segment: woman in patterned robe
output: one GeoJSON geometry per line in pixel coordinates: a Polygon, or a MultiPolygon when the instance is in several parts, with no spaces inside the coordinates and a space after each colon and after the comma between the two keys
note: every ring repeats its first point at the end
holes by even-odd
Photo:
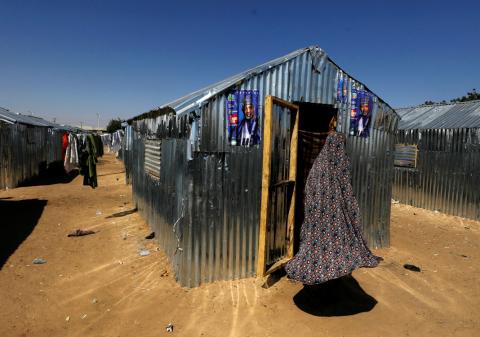
{"type": "Polygon", "coordinates": [[[332,133],[328,136],[324,146],[316,159],[308,176],[305,189],[305,218],[301,228],[299,251],[291,261],[285,267],[288,277],[308,285],[318,284],[350,274],[354,270],[361,267],[376,267],[382,258],[373,255],[362,236],[362,232],[358,202],[353,194],[350,170],[350,162],[345,151],[345,141],[342,134],[332,133]]]}

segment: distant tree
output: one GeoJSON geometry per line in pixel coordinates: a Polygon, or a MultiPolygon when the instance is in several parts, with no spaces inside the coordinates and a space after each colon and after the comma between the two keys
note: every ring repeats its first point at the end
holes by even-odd
{"type": "Polygon", "coordinates": [[[118,130],[121,129],[121,124],[122,122],[120,118],[116,118],[118,119],[114,119],[110,120],[108,124],[107,125],[106,129],[108,133],[113,133],[118,130]]]}
{"type": "MultiPolygon", "coordinates": [[[[460,97],[456,98],[450,100],[451,103],[462,102],[470,101],[475,100],[480,100],[480,93],[476,91],[475,87],[471,92],[467,92],[467,95],[465,96],[460,97]]],[[[438,103],[430,100],[428,100],[423,103],[423,105],[433,105],[438,103]]],[[[447,100],[441,100],[443,101],[439,102],[441,104],[447,104],[447,100]]]]}
{"type": "Polygon", "coordinates": [[[477,92],[475,88],[470,92],[467,92],[467,95],[450,100],[450,102],[463,102],[475,100],[480,100],[480,93],[477,92]]]}

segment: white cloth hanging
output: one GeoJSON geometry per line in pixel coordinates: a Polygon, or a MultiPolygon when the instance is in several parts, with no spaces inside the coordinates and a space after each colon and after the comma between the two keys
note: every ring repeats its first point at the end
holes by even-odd
{"type": "Polygon", "coordinates": [[[124,130],[117,130],[116,132],[112,134],[111,151],[115,153],[119,151],[122,147],[123,131],[124,130]]]}
{"type": "Polygon", "coordinates": [[[64,165],[65,171],[68,173],[75,169],[79,169],[79,163],[78,146],[77,139],[71,132],[69,135],[69,143],[67,147],[65,156],[64,165]]]}

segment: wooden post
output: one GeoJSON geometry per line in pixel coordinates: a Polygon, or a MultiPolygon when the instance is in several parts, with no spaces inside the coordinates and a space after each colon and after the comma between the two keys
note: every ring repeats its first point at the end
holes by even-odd
{"type": "Polygon", "coordinates": [[[289,210],[288,214],[287,235],[288,243],[287,258],[292,258],[294,254],[294,236],[295,214],[296,187],[297,167],[298,138],[299,120],[299,111],[297,107],[296,109],[291,111],[296,113],[294,125],[292,132],[290,147],[290,155],[289,180],[294,182],[294,186],[291,198],[289,210]]]}
{"type": "Polygon", "coordinates": [[[270,176],[271,148],[272,111],[273,105],[272,96],[265,96],[264,120],[263,141],[263,152],[262,175],[261,206],[260,211],[259,242],[257,258],[257,277],[261,277],[265,275],[266,262],[266,240],[267,242],[266,231],[267,225],[270,176]]]}

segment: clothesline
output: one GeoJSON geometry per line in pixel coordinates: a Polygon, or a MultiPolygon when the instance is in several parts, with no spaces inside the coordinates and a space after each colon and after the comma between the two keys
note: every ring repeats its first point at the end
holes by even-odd
{"type": "Polygon", "coordinates": [[[83,134],[65,133],[63,137],[63,154],[65,171],[68,173],[75,169],[79,169],[80,173],[84,176],[84,180],[83,184],[91,186],[93,188],[97,187],[97,183],[96,164],[99,157],[103,156],[103,143],[101,137],[98,135],[81,133],[83,134]]]}

